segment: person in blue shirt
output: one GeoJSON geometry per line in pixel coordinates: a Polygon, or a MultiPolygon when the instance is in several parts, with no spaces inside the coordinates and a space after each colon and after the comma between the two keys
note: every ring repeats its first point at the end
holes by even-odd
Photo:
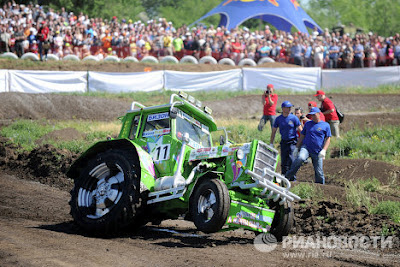
{"type": "Polygon", "coordinates": [[[329,68],[337,68],[338,66],[339,50],[340,50],[338,46],[336,41],[334,40],[330,47],[329,48],[329,68]]]}
{"type": "Polygon", "coordinates": [[[354,67],[357,68],[363,68],[364,66],[364,61],[363,63],[364,55],[364,46],[361,44],[359,39],[356,39],[355,44],[353,48],[354,52],[354,67]]]}
{"type": "Polygon", "coordinates": [[[331,133],[329,124],[320,120],[320,109],[316,107],[313,107],[309,114],[312,115],[312,120],[305,123],[304,127],[302,131],[296,148],[293,153],[296,158],[291,166],[289,171],[286,173],[286,177],[290,180],[294,177],[298,170],[300,168],[304,161],[311,157],[315,173],[315,182],[318,183],[325,184],[325,179],[323,169],[323,159],[325,159],[326,152],[328,148],[330,143],[331,133]]]}
{"type": "Polygon", "coordinates": [[[292,105],[290,101],[284,101],[281,106],[282,106],[282,114],[275,119],[272,130],[270,142],[270,145],[273,146],[274,141],[277,129],[279,129],[281,136],[281,140],[280,144],[281,150],[281,173],[285,175],[287,171],[288,171],[294,160],[293,152],[296,148],[297,140],[297,129],[302,130],[302,127],[299,119],[294,115],[290,113],[292,105]]]}
{"type": "Polygon", "coordinates": [[[298,39],[296,39],[294,40],[294,44],[291,48],[291,57],[293,58],[294,62],[294,64],[301,66],[303,66],[303,57],[305,50],[304,46],[300,43],[298,39]]]}
{"type": "Polygon", "coordinates": [[[307,43],[307,44],[304,56],[305,60],[304,65],[306,67],[313,67],[312,54],[312,44],[307,43]]]}

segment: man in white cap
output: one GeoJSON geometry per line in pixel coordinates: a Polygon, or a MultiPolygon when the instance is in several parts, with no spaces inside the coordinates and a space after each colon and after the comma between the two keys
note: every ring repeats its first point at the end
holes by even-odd
{"type": "Polygon", "coordinates": [[[314,106],[308,114],[312,116],[312,120],[306,122],[302,131],[296,148],[293,154],[296,159],[295,160],[286,174],[286,176],[289,180],[293,180],[298,170],[307,159],[311,157],[315,173],[315,182],[318,183],[325,184],[325,179],[323,169],[323,159],[325,159],[326,152],[330,144],[331,133],[329,124],[320,120],[320,109],[314,106]]]}

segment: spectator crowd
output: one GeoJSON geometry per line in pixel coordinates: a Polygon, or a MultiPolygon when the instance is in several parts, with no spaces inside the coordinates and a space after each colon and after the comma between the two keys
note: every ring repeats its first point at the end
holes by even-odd
{"type": "Polygon", "coordinates": [[[140,59],[150,55],[160,58],[169,55],[173,55],[179,59],[186,55],[192,55],[199,59],[204,56],[211,56],[218,60],[225,58],[231,58],[236,64],[245,57],[257,61],[267,56],[278,62],[284,62],[309,67],[336,68],[354,68],[400,65],[400,37],[399,32],[390,37],[383,37],[371,32],[352,35],[341,31],[331,32],[327,29],[323,32],[318,32],[316,28],[310,35],[300,32],[290,33],[277,30],[272,31],[267,24],[263,30],[251,31],[245,27],[228,30],[223,27],[211,27],[199,26],[190,28],[185,25],[175,28],[172,22],[168,22],[165,18],[153,19],[146,22],[121,19],[115,16],[110,20],[99,18],[90,18],[82,13],[76,14],[67,11],[63,8],[58,11],[38,5],[26,5],[9,2],[0,9],[0,53],[12,52],[21,57],[24,53],[31,52],[37,54],[43,61],[48,53],[54,54],[61,58],[72,54],[77,56],[81,59],[89,55],[97,56],[100,60],[111,54],[123,58],[130,56],[140,59]]]}

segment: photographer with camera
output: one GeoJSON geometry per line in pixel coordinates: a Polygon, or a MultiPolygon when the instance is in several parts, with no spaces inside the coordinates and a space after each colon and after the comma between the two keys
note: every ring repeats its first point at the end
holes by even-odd
{"type": "Polygon", "coordinates": [[[274,122],[276,118],[276,107],[278,99],[278,95],[274,93],[274,86],[271,84],[267,84],[267,88],[262,97],[263,111],[263,115],[258,126],[258,130],[262,132],[263,128],[268,120],[270,121],[271,129],[272,129],[274,122]]]}

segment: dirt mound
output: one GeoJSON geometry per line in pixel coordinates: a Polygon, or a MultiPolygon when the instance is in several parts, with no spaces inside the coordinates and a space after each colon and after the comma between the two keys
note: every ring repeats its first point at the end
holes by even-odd
{"type": "Polygon", "coordinates": [[[34,119],[32,120],[45,119],[66,120],[73,119],[96,120],[114,120],[118,117],[124,115],[129,108],[131,103],[121,100],[110,99],[95,97],[65,95],[45,94],[4,93],[0,93],[0,120],[21,119],[34,119]]]}
{"type": "Polygon", "coordinates": [[[68,178],[65,174],[72,163],[78,156],[66,150],[61,150],[47,144],[40,146],[30,152],[17,153],[18,147],[8,143],[7,138],[0,138],[0,169],[6,172],[11,173],[18,177],[35,181],[62,189],[66,190],[70,190],[73,184],[72,180],[68,178]]]}
{"type": "MultiPolygon", "coordinates": [[[[169,70],[191,72],[223,71],[233,69],[239,69],[242,67],[236,66],[225,65],[215,64],[217,65],[209,64],[166,64],[158,63],[160,64],[125,62],[107,62],[103,61],[99,62],[86,61],[76,62],[33,62],[33,64],[27,64],[22,61],[18,60],[0,59],[0,69],[12,69],[35,70],[67,71],[88,71],[111,72],[140,72],[149,71],[169,70]]],[[[295,65],[275,62],[277,63],[266,63],[256,67],[245,66],[251,68],[256,68],[260,67],[267,68],[279,68],[283,67],[287,68],[300,67],[295,65]]]]}
{"type": "MultiPolygon", "coordinates": [[[[364,207],[353,209],[331,201],[321,201],[317,202],[309,201],[301,201],[296,204],[295,210],[296,226],[292,230],[293,234],[301,235],[320,234],[324,236],[335,235],[361,235],[378,236],[382,234],[384,229],[398,229],[398,225],[390,221],[390,220],[386,215],[374,214],[369,214],[368,209],[364,207]]],[[[400,231],[396,234],[400,237],[400,231]]]]}
{"type": "Polygon", "coordinates": [[[58,141],[70,141],[78,139],[83,139],[87,136],[73,128],[63,128],[65,129],[57,130],[53,131],[45,135],[36,141],[36,144],[41,145],[49,142],[49,140],[58,141]]]}
{"type": "MultiPolygon", "coordinates": [[[[25,119],[48,119],[61,120],[76,119],[109,121],[123,115],[130,108],[131,101],[120,99],[109,99],[98,97],[78,96],[50,94],[0,93],[0,120],[25,119]]],[[[360,128],[385,125],[400,125],[400,118],[394,109],[400,100],[399,95],[384,95],[380,96],[374,95],[346,95],[338,94],[333,96],[335,102],[346,114],[345,121],[340,125],[341,129],[346,131],[355,128],[360,128]],[[385,112],[377,113],[370,113],[370,109],[381,110],[385,112]],[[355,107],[354,102],[360,103],[355,107]],[[382,102],[376,101],[378,97],[382,102]]],[[[247,95],[219,101],[204,101],[204,104],[212,108],[214,118],[218,119],[227,118],[234,118],[259,120],[262,113],[262,107],[259,95],[247,95]]],[[[309,101],[316,99],[311,95],[295,95],[290,96],[280,96],[278,102],[279,106],[283,101],[288,100],[296,106],[306,108],[309,101]]]]}
{"type": "MultiPolygon", "coordinates": [[[[389,235],[393,238],[393,243],[391,247],[387,248],[386,252],[398,253],[400,246],[400,238],[399,225],[390,221],[389,216],[378,214],[370,214],[365,206],[355,209],[350,208],[334,202],[328,201],[321,201],[317,202],[309,201],[301,201],[295,204],[295,227],[293,227],[291,233],[297,236],[314,236],[318,239],[322,236],[327,237],[331,236],[348,238],[346,237],[357,236],[377,237],[389,235]]],[[[378,247],[382,244],[378,242],[378,247]]]]}
{"type": "MultiPolygon", "coordinates": [[[[326,184],[331,184],[343,186],[346,181],[353,180],[363,180],[375,178],[379,180],[382,185],[399,184],[400,180],[400,167],[388,163],[366,159],[328,159],[324,161],[324,173],[326,177],[326,184]]],[[[300,168],[297,176],[299,181],[305,181],[312,182],[314,179],[314,172],[312,164],[307,164],[300,168]]]]}
{"type": "MultiPolygon", "coordinates": [[[[369,95],[337,94],[328,94],[328,95],[346,116],[344,122],[341,127],[346,130],[356,127],[365,125],[367,126],[392,124],[396,125],[400,124],[400,119],[398,115],[397,104],[400,100],[400,95],[377,95],[373,94],[369,95]],[[373,110],[382,112],[370,112],[373,110]]],[[[241,96],[221,101],[204,101],[206,105],[210,107],[213,111],[214,118],[230,118],[251,119],[260,120],[263,111],[263,107],[260,95],[248,95],[246,96],[241,96]]],[[[290,101],[296,107],[302,107],[305,112],[307,112],[307,106],[309,101],[317,101],[313,95],[288,95],[280,96],[278,90],[278,101],[277,106],[280,107],[283,101],[290,101]]]]}

